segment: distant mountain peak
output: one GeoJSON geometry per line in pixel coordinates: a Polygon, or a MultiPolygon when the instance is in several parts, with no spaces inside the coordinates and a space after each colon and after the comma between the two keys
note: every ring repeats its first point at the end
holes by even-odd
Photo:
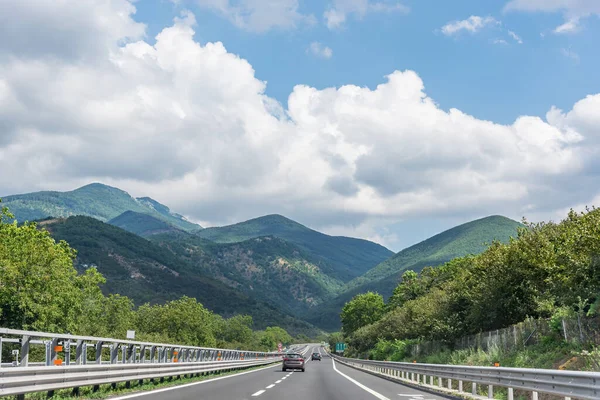
{"type": "Polygon", "coordinates": [[[95,182],[83,186],[73,190],[73,192],[77,192],[95,190],[102,190],[111,191],[129,194],[125,191],[121,189],[114,187],[99,182],[95,182]]]}
{"type": "Polygon", "coordinates": [[[64,192],[52,191],[47,191],[4,197],[4,202],[15,216],[18,221],[28,221],[39,220],[51,217],[66,217],[78,215],[89,216],[104,222],[114,219],[127,211],[132,211],[151,215],[156,218],[173,227],[187,231],[195,231],[203,227],[189,221],[181,215],[171,212],[168,207],[148,197],[134,198],[124,190],[98,182],[94,182],[71,191],[64,192]]]}

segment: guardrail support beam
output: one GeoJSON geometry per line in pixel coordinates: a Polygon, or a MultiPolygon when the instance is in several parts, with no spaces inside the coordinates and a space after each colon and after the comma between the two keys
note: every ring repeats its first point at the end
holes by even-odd
{"type": "Polygon", "coordinates": [[[20,355],[19,366],[24,367],[28,366],[29,356],[30,342],[31,338],[28,336],[23,336],[21,340],[21,346],[20,355]]]}

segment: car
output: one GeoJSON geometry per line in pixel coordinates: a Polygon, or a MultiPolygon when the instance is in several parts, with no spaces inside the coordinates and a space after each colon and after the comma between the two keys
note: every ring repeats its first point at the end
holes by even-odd
{"type": "Polygon", "coordinates": [[[300,369],[303,373],[305,370],[305,361],[302,355],[298,353],[288,353],[283,357],[282,371],[287,371],[287,369],[300,369]]]}
{"type": "Polygon", "coordinates": [[[321,354],[317,352],[313,353],[312,352],[311,360],[317,360],[321,361],[321,354]]]}

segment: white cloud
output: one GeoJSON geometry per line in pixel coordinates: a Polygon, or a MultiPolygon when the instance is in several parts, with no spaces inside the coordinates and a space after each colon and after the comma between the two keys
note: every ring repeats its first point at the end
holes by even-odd
{"type": "Polygon", "coordinates": [[[322,58],[329,59],[332,57],[333,53],[332,49],[327,46],[325,46],[319,42],[312,42],[307,50],[307,52],[315,56],[322,58]]]}
{"type": "Polygon", "coordinates": [[[509,30],[508,32],[509,36],[515,40],[518,44],[523,44],[523,42],[520,36],[519,36],[514,32],[509,30]]]}
{"type": "Polygon", "coordinates": [[[481,120],[457,109],[443,110],[425,92],[424,83],[415,71],[394,71],[375,89],[351,85],[321,89],[298,84],[289,95],[287,110],[265,94],[265,83],[257,79],[248,61],[228,52],[221,42],[199,44],[193,40],[194,15],[187,13],[159,33],[153,43],[131,38],[144,30],[130,18],[134,9],[125,0],[108,2],[94,17],[107,23],[87,38],[90,47],[82,46],[67,54],[58,46],[36,56],[36,46],[60,41],[65,12],[80,22],[72,27],[74,37],[86,38],[92,7],[75,7],[81,0],[64,1],[65,7],[44,9],[45,18],[31,14],[37,7],[17,8],[21,0],[12,0],[10,20],[29,25],[36,20],[48,37],[39,37],[37,30],[23,30],[20,48],[5,43],[13,26],[0,24],[0,45],[4,50],[0,65],[0,195],[44,189],[66,190],[97,180],[123,188],[134,195],[148,195],[195,219],[215,225],[274,212],[288,215],[318,229],[328,227],[391,241],[394,235],[378,228],[383,224],[426,215],[471,217],[497,213],[515,215],[550,212],[597,196],[600,167],[600,94],[579,100],[569,112],[552,108],[546,117],[522,116],[507,125],[481,120]]]}
{"type": "Polygon", "coordinates": [[[442,33],[447,36],[451,36],[459,33],[462,31],[467,31],[471,33],[476,33],[480,31],[484,28],[488,26],[501,25],[500,21],[496,20],[495,18],[491,17],[471,16],[465,20],[458,21],[454,21],[447,24],[442,27],[442,33]]]}
{"type": "Polygon", "coordinates": [[[503,9],[507,11],[546,12],[562,12],[565,18],[565,22],[553,30],[555,34],[578,32],[580,20],[593,14],[600,16],[600,1],[596,0],[510,0],[503,9]]]}
{"type": "MultiPolygon", "coordinates": [[[[303,24],[312,24],[316,21],[313,15],[305,15],[299,12],[299,4],[297,0],[195,0],[198,5],[202,7],[214,10],[231,21],[235,25],[240,28],[250,31],[262,33],[272,29],[287,29],[294,28],[303,24]]],[[[176,0],[176,3],[180,3],[180,0],[176,0]]]]}
{"type": "Polygon", "coordinates": [[[379,2],[371,0],[333,0],[333,3],[329,9],[324,12],[324,17],[328,28],[333,30],[341,27],[346,21],[348,15],[353,14],[359,19],[364,17],[367,13],[374,12],[386,13],[397,12],[404,14],[410,13],[410,8],[398,2],[396,2],[385,0],[379,2]]]}
{"type": "Polygon", "coordinates": [[[572,17],[563,24],[555,28],[553,32],[557,34],[573,33],[578,32],[580,28],[579,24],[580,20],[580,17],[572,17]]]}
{"type": "Polygon", "coordinates": [[[493,42],[493,44],[507,45],[508,44],[506,40],[502,39],[495,39],[493,42]]]}

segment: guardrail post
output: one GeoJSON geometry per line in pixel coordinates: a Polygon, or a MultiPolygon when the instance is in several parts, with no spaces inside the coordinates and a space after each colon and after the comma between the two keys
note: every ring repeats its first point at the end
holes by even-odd
{"type": "Polygon", "coordinates": [[[0,335],[0,368],[2,368],[2,341],[3,339],[0,335]]]}
{"type": "Polygon", "coordinates": [[[538,393],[537,391],[533,391],[532,394],[532,400],[538,400],[538,393]]]}
{"type": "Polygon", "coordinates": [[[448,379],[448,389],[452,389],[452,380],[450,379],[448,379]]]}
{"type": "Polygon", "coordinates": [[[472,395],[477,395],[477,384],[474,382],[472,382],[472,395]]]}
{"type": "Polygon", "coordinates": [[[514,400],[514,393],[513,388],[508,388],[508,400],[514,400]]]}
{"type": "Polygon", "coordinates": [[[70,340],[65,340],[63,343],[64,349],[64,353],[65,363],[66,365],[70,365],[71,351],[71,344],[70,340]]]}
{"type": "Polygon", "coordinates": [[[488,385],[488,397],[489,399],[493,399],[494,398],[493,394],[494,388],[493,390],[493,385],[488,385]]]}
{"type": "MultiPolygon", "coordinates": [[[[109,346],[110,356],[110,364],[117,364],[118,360],[118,355],[119,347],[118,343],[114,343],[109,346]]],[[[116,383],[112,383],[111,386],[114,390],[116,387],[116,383]]]]}
{"type": "Polygon", "coordinates": [[[145,363],[146,359],[146,345],[141,345],[140,350],[140,355],[139,360],[141,364],[145,363]]]}
{"type": "Polygon", "coordinates": [[[442,378],[440,377],[438,377],[438,386],[440,387],[444,386],[442,384],[442,378]]]}
{"type": "Polygon", "coordinates": [[[83,351],[84,341],[82,340],[77,340],[76,344],[75,359],[75,364],[80,365],[82,364],[83,351]]]}
{"type": "Polygon", "coordinates": [[[434,386],[434,376],[432,376],[434,375],[430,376],[430,386],[434,386]]]}
{"type": "Polygon", "coordinates": [[[102,341],[98,341],[95,346],[95,360],[96,364],[101,364],[102,362],[102,351],[103,343],[102,341]]]}
{"type": "Polygon", "coordinates": [[[21,346],[20,355],[19,366],[21,367],[25,367],[28,365],[29,357],[30,341],[32,339],[28,336],[23,336],[21,340],[21,346]]]}
{"type": "Polygon", "coordinates": [[[458,388],[459,393],[462,393],[463,391],[463,382],[464,381],[460,380],[459,379],[458,388]]]}

